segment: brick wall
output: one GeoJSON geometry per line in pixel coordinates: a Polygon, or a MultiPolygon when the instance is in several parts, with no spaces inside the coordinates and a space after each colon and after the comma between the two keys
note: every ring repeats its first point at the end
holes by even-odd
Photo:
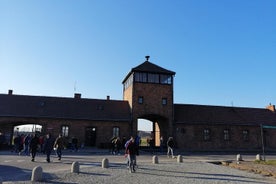
{"type": "Polygon", "coordinates": [[[97,121],[75,120],[49,119],[25,118],[1,118],[0,124],[1,126],[1,131],[8,135],[12,139],[13,130],[14,126],[22,125],[27,124],[37,124],[42,126],[42,135],[45,135],[47,133],[51,133],[53,137],[57,137],[60,132],[61,134],[61,126],[69,126],[69,135],[68,139],[74,136],[78,138],[80,143],[85,143],[85,131],[86,127],[95,127],[97,131],[96,134],[96,146],[100,147],[102,143],[108,143],[113,135],[113,127],[119,127],[120,131],[120,137],[126,136],[128,138],[130,135],[129,122],[111,121],[97,121]]]}
{"type": "Polygon", "coordinates": [[[256,126],[245,126],[223,125],[177,125],[176,130],[176,140],[178,147],[182,149],[193,150],[208,151],[219,150],[223,151],[232,150],[261,150],[261,138],[260,127],[256,126]],[[203,134],[204,129],[210,129],[210,140],[204,140],[204,132],[203,134]],[[224,140],[224,131],[225,129],[229,130],[230,136],[230,140],[224,140]],[[248,140],[244,140],[243,135],[243,130],[247,130],[249,132],[248,136],[248,140]]]}

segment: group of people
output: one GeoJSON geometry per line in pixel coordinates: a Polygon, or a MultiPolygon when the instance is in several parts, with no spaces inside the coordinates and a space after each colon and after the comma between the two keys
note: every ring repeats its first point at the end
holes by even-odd
{"type": "Polygon", "coordinates": [[[26,154],[24,155],[29,155],[30,147],[31,140],[35,137],[36,139],[37,137],[39,142],[38,147],[38,148],[42,153],[43,149],[44,141],[44,137],[42,136],[38,137],[36,134],[36,138],[34,134],[22,134],[20,135],[16,135],[13,140],[14,148],[13,146],[13,151],[17,153],[19,153],[19,155],[26,154]]]}
{"type": "MultiPolygon", "coordinates": [[[[21,153],[23,149],[23,152],[27,155],[31,155],[31,161],[35,161],[36,153],[37,155],[38,148],[44,148],[40,150],[46,154],[46,161],[50,163],[50,156],[53,149],[55,150],[59,161],[62,156],[62,151],[65,146],[65,141],[61,134],[55,139],[54,139],[49,132],[43,139],[36,134],[32,135],[20,136],[15,137],[14,142],[15,146],[14,151],[21,153]]],[[[112,141],[112,153],[119,153],[121,148],[125,147],[125,155],[127,159],[127,164],[130,172],[135,172],[135,167],[137,167],[136,160],[136,156],[139,155],[139,147],[142,139],[138,136],[135,137],[131,136],[129,140],[125,140],[125,136],[122,141],[116,136],[112,141]]],[[[174,154],[173,149],[174,151],[175,144],[172,137],[169,137],[167,141],[167,156],[174,158],[174,154]]],[[[74,150],[77,150],[77,143],[78,142],[74,141],[74,150]]],[[[162,141],[160,146],[163,146],[163,137],[162,141]]]]}
{"type": "Polygon", "coordinates": [[[125,138],[124,136],[121,142],[121,139],[118,137],[113,137],[111,140],[111,153],[115,155],[117,154],[119,155],[120,153],[121,148],[122,150],[122,144],[123,146],[125,142],[125,138]]]}
{"type": "Polygon", "coordinates": [[[61,160],[62,152],[65,146],[65,141],[60,133],[56,139],[54,139],[49,132],[46,136],[41,136],[39,137],[36,133],[32,135],[30,134],[18,136],[17,135],[14,139],[14,151],[20,155],[23,153],[26,155],[31,155],[31,161],[35,162],[35,159],[36,155],[40,148],[40,151],[46,154],[46,160],[49,164],[50,160],[50,156],[52,152],[52,150],[56,150],[56,153],[58,157],[58,160],[61,160]]]}

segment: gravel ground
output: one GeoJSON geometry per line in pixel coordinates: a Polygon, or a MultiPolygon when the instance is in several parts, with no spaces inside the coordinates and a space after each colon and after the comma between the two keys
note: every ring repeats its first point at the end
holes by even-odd
{"type": "MultiPolygon", "coordinates": [[[[148,161],[138,161],[139,167],[135,173],[129,173],[129,172],[124,163],[110,163],[108,168],[101,168],[101,163],[89,164],[80,164],[80,174],[70,173],[70,168],[66,171],[60,171],[49,174],[43,174],[44,181],[34,183],[55,183],[59,184],[66,183],[97,183],[106,184],[113,183],[111,184],[121,183],[139,183],[143,184],[145,183],[149,184],[153,183],[156,184],[160,183],[181,184],[185,183],[194,184],[205,184],[226,183],[233,184],[248,183],[269,184],[276,183],[275,179],[252,173],[235,169],[220,165],[216,165],[204,162],[184,160],[184,163],[178,163],[174,160],[170,161],[163,161],[158,164],[153,164],[147,160],[148,161]]],[[[29,181],[19,181],[14,183],[33,183],[29,181]]],[[[12,182],[2,182],[5,183],[10,183],[12,182]]]]}

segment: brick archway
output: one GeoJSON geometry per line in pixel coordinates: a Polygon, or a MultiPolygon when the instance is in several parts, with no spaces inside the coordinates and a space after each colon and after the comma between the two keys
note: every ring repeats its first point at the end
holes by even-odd
{"type": "MultiPolygon", "coordinates": [[[[20,134],[19,129],[15,130],[15,127],[23,125],[33,124],[41,126],[41,128],[40,132],[42,131],[43,127],[43,125],[35,121],[29,120],[7,120],[5,121],[1,121],[1,126],[0,130],[1,132],[5,137],[5,141],[10,147],[13,143],[13,139],[15,135],[20,134]]],[[[30,130],[29,134],[31,132],[30,130]]]]}
{"type": "Polygon", "coordinates": [[[166,140],[170,134],[169,129],[169,120],[166,118],[162,116],[158,115],[151,114],[147,114],[145,115],[139,116],[136,121],[138,124],[138,119],[144,119],[152,122],[153,125],[152,130],[152,137],[154,140],[154,146],[160,146],[160,137],[162,136],[164,141],[165,140],[166,140]]]}

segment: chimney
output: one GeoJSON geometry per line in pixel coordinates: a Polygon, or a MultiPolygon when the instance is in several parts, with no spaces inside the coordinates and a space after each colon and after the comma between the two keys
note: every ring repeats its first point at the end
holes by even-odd
{"type": "Polygon", "coordinates": [[[13,94],[13,90],[8,90],[8,95],[12,95],[13,94]]]}
{"type": "Polygon", "coordinates": [[[275,112],[275,105],[273,105],[270,103],[267,107],[266,105],[266,109],[271,110],[269,111],[275,112]]]}
{"type": "Polygon", "coordinates": [[[110,100],[110,96],[108,94],[107,99],[108,100],[110,100]]]}
{"type": "Polygon", "coordinates": [[[75,93],[74,96],[75,99],[81,99],[81,94],[79,93],[75,93]]]}

